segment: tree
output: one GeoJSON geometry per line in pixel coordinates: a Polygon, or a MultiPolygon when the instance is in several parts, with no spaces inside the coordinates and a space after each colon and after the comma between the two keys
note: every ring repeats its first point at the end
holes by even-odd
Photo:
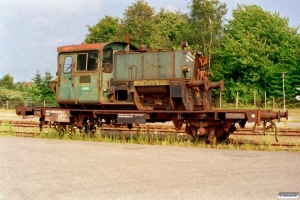
{"type": "Polygon", "coordinates": [[[135,0],[137,1],[127,8],[124,13],[124,17],[120,19],[109,16],[105,16],[105,18],[100,20],[95,26],[87,26],[89,33],[84,41],[88,43],[97,42],[101,42],[124,41],[126,33],[130,33],[130,43],[133,45],[138,47],[143,44],[147,46],[148,49],[161,49],[180,48],[180,42],[188,37],[185,36],[187,30],[189,30],[188,23],[188,15],[178,11],[174,12],[168,11],[164,9],[160,9],[160,12],[156,13],[154,9],[143,0],[135,0]]]}
{"type": "Polygon", "coordinates": [[[152,44],[153,47],[158,48],[166,49],[177,48],[175,49],[180,48],[181,42],[187,40],[187,38],[185,34],[187,30],[189,30],[188,20],[188,16],[187,14],[183,14],[179,11],[174,12],[168,11],[164,10],[166,9],[161,9],[155,16],[154,23],[157,25],[153,27],[156,29],[152,31],[156,34],[156,37],[155,44],[152,44]]]}
{"type": "Polygon", "coordinates": [[[26,94],[26,98],[29,97],[33,100],[31,101],[38,102],[42,102],[43,100],[43,99],[40,86],[35,83],[32,83],[30,87],[27,88],[26,94]]]}
{"type": "Polygon", "coordinates": [[[217,0],[193,0],[190,9],[190,17],[189,22],[190,24],[189,41],[193,46],[194,49],[201,49],[205,55],[210,55],[214,50],[214,48],[218,48],[220,43],[220,39],[222,36],[222,29],[223,19],[227,12],[226,3],[221,3],[217,0]]]}
{"type": "Polygon", "coordinates": [[[126,35],[121,35],[122,33],[120,22],[120,19],[109,16],[106,15],[105,18],[100,20],[96,25],[92,26],[87,25],[88,31],[90,32],[87,36],[85,40],[86,43],[90,43],[97,42],[99,43],[103,42],[107,42],[120,41],[124,40],[125,36],[126,35]]]}
{"type": "Polygon", "coordinates": [[[56,95],[50,88],[50,84],[53,80],[53,77],[50,72],[46,72],[44,77],[43,80],[43,81],[40,87],[43,100],[54,102],[56,99],[56,95]]]}
{"type": "Polygon", "coordinates": [[[13,77],[8,74],[7,74],[1,79],[0,80],[0,88],[7,89],[11,90],[15,88],[14,84],[13,77]]]}
{"type": "Polygon", "coordinates": [[[55,102],[56,98],[56,94],[55,93],[51,91],[50,86],[51,81],[53,80],[53,76],[51,76],[50,72],[46,72],[44,77],[42,79],[42,77],[38,71],[34,78],[33,79],[34,83],[28,88],[26,92],[27,96],[31,97],[33,101],[40,102],[44,101],[44,100],[48,101],[55,102]]]}
{"type": "Polygon", "coordinates": [[[3,101],[20,101],[24,100],[24,93],[19,91],[9,90],[10,89],[1,88],[0,91],[0,100],[3,101]]]}
{"type": "Polygon", "coordinates": [[[136,0],[136,2],[131,6],[130,6],[125,10],[124,17],[121,21],[122,26],[124,30],[130,34],[130,43],[138,47],[142,44],[146,45],[147,47],[151,49],[156,42],[152,42],[155,41],[155,34],[157,34],[153,32],[155,24],[154,22],[155,18],[155,12],[154,8],[149,6],[148,3],[144,2],[144,0],[136,0]]]}
{"type": "Polygon", "coordinates": [[[43,81],[42,78],[41,74],[39,73],[39,69],[35,75],[35,77],[31,80],[37,85],[41,85],[42,81],[43,81]]]}
{"type": "Polygon", "coordinates": [[[262,97],[265,90],[267,94],[274,97],[282,96],[282,89],[278,90],[282,85],[281,72],[287,72],[286,77],[286,87],[287,97],[291,95],[292,82],[288,78],[293,70],[298,70],[296,53],[299,49],[300,44],[299,36],[296,29],[288,27],[288,19],[280,17],[278,12],[274,14],[262,10],[259,6],[251,5],[252,6],[238,5],[237,9],[233,11],[233,19],[229,21],[225,28],[226,34],[222,43],[222,47],[220,55],[223,76],[227,81],[226,86],[229,89],[225,96],[233,99],[232,95],[238,91],[243,96],[245,101],[253,98],[253,92],[257,91],[262,97]]]}

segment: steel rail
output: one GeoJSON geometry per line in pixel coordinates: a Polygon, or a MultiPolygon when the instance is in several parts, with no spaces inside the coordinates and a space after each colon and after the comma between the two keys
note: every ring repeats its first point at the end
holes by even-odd
{"type": "MultiPolygon", "coordinates": [[[[127,126],[118,127],[114,127],[110,125],[103,124],[102,128],[104,132],[105,131],[116,131],[121,132],[119,131],[128,132],[134,132],[138,131],[143,132],[147,131],[148,132],[159,132],[163,134],[178,134],[185,133],[184,126],[183,128],[179,130],[175,130],[173,126],[171,125],[162,125],[148,124],[144,125],[134,126],[130,129],[127,128],[127,126]]],[[[238,128],[236,131],[231,134],[232,135],[258,136],[263,135],[263,129],[257,131],[258,127],[254,132],[252,128],[238,128]]],[[[278,128],[277,131],[277,136],[296,137],[300,137],[300,129],[292,129],[278,128]]],[[[38,128],[39,123],[37,122],[30,122],[22,121],[22,123],[19,123],[19,121],[6,121],[6,123],[14,127],[25,128],[38,128]]],[[[265,134],[275,136],[274,131],[266,131],[265,134]]],[[[50,126],[48,125],[43,125],[43,128],[47,128],[50,126]]],[[[5,122],[0,120],[0,123],[5,122]]],[[[98,130],[101,127],[97,127],[98,130]]]]}

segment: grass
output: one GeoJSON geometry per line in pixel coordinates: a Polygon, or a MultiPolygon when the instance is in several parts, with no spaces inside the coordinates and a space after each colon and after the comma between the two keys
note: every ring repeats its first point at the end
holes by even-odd
{"type": "Polygon", "coordinates": [[[3,121],[0,126],[0,135],[14,135],[15,133],[13,126],[8,123],[9,122],[3,121]]]}
{"type": "MultiPolygon", "coordinates": [[[[222,143],[216,144],[215,140],[212,144],[207,144],[204,142],[193,142],[185,137],[180,137],[177,135],[168,134],[167,136],[162,138],[157,132],[151,133],[147,129],[143,131],[137,131],[136,133],[126,134],[121,134],[117,132],[105,133],[102,128],[97,129],[96,134],[89,134],[81,132],[77,129],[72,130],[67,127],[66,130],[62,130],[58,131],[52,128],[46,128],[41,132],[37,132],[30,137],[50,139],[75,140],[86,141],[100,142],[117,143],[124,143],[139,144],[150,145],[173,146],[188,147],[207,148],[224,149],[247,150],[280,151],[300,151],[300,143],[294,143],[295,146],[290,148],[278,146],[272,146],[272,141],[274,141],[274,136],[268,135],[260,136],[260,145],[255,145],[252,140],[246,140],[242,145],[237,142],[228,144],[226,143],[222,143]]],[[[2,122],[0,126],[0,136],[16,136],[15,128],[6,122],[2,122]]],[[[24,131],[23,135],[22,133],[17,135],[22,137],[27,136],[24,131]]],[[[37,129],[33,129],[36,131],[37,129]]]]}
{"type": "Polygon", "coordinates": [[[289,115],[290,116],[300,116],[300,109],[288,109],[289,115]]]}
{"type": "MultiPolygon", "coordinates": [[[[208,145],[204,142],[193,142],[183,137],[175,136],[170,134],[166,137],[162,138],[159,135],[159,129],[152,133],[149,132],[149,128],[143,131],[137,129],[137,132],[130,135],[121,134],[117,132],[110,134],[105,133],[100,127],[97,131],[95,135],[88,134],[81,132],[77,129],[71,131],[68,127],[63,131],[57,131],[51,128],[46,128],[41,132],[37,132],[31,137],[53,139],[76,140],[102,142],[125,143],[139,144],[156,145],[170,146],[193,147],[225,149],[251,150],[286,151],[300,151],[300,142],[289,142],[296,146],[288,148],[277,146],[272,146],[271,144],[274,140],[273,136],[268,135],[262,136],[258,139],[261,145],[254,145],[252,141],[247,141],[242,144],[233,143],[229,144],[223,143],[217,144],[215,143],[208,145]]],[[[0,125],[0,136],[16,136],[16,132],[14,127],[7,123],[8,122],[3,121],[0,125]]],[[[15,110],[10,110],[0,109],[0,117],[2,112],[5,114],[1,116],[16,116],[15,110]]],[[[300,116],[300,109],[289,109],[289,116],[300,116]]],[[[28,136],[25,131],[29,131],[32,132],[37,129],[24,129],[24,134],[18,134],[18,136],[28,136]]],[[[299,122],[296,120],[288,120],[288,122],[299,122]]],[[[281,123],[287,123],[284,119],[281,123]]]]}
{"type": "Polygon", "coordinates": [[[1,112],[5,112],[10,113],[8,112],[12,113],[15,113],[15,110],[13,109],[0,109],[0,114],[1,112]]]}

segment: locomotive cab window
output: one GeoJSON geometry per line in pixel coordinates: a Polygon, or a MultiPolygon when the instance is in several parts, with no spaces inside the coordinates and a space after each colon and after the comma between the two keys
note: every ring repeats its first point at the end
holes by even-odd
{"type": "Polygon", "coordinates": [[[93,71],[97,70],[98,66],[98,52],[92,52],[88,54],[88,60],[87,71],[93,71]]]}
{"type": "Polygon", "coordinates": [[[103,72],[107,73],[111,73],[113,69],[112,65],[113,57],[113,49],[111,48],[105,48],[103,51],[102,67],[103,72]]]}
{"type": "Polygon", "coordinates": [[[77,66],[76,70],[79,71],[93,71],[97,70],[98,66],[98,52],[94,51],[94,52],[85,53],[81,53],[77,55],[77,66]]]}
{"type": "Polygon", "coordinates": [[[86,70],[87,54],[78,54],[77,57],[77,71],[84,71],[86,70]]]}
{"type": "Polygon", "coordinates": [[[64,65],[63,72],[66,73],[70,73],[72,70],[72,57],[70,56],[66,56],[64,60],[64,65]]]}

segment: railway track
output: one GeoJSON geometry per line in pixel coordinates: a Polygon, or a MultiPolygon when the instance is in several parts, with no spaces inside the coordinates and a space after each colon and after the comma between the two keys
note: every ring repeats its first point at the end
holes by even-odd
{"type": "MultiPolygon", "coordinates": [[[[103,124],[103,126],[96,129],[96,133],[100,132],[104,135],[112,137],[119,136],[119,137],[128,138],[137,137],[142,135],[148,138],[155,138],[161,140],[167,137],[167,136],[176,137],[176,140],[191,140],[193,139],[184,132],[184,127],[180,130],[175,130],[173,126],[167,125],[162,125],[150,124],[144,125],[134,126],[130,129],[127,128],[127,126],[119,127],[113,127],[110,125],[103,124]]],[[[230,140],[234,140],[235,143],[242,145],[250,142],[255,145],[260,145],[262,143],[252,138],[260,137],[263,136],[263,132],[262,128],[255,127],[257,129],[249,128],[244,128],[242,129],[238,128],[235,132],[231,134],[230,140]],[[236,140],[240,136],[245,139],[240,139],[236,140]]],[[[16,136],[27,137],[33,137],[38,134],[40,134],[39,128],[39,124],[37,122],[15,121],[6,121],[5,124],[15,128],[14,133],[16,136]]],[[[283,138],[289,138],[291,142],[295,140],[291,138],[300,139],[300,129],[278,128],[277,131],[277,136],[279,139],[283,138]]],[[[297,144],[290,142],[276,142],[269,144],[275,146],[292,147],[300,145],[300,142],[297,144]]],[[[265,134],[269,136],[275,136],[274,131],[266,131],[265,134]]],[[[47,132],[49,129],[49,125],[44,125],[43,130],[47,132]]],[[[5,132],[5,130],[0,130],[0,131],[5,132]]],[[[1,120],[0,124],[3,124],[1,120]]]]}
{"type": "MultiPolygon", "coordinates": [[[[185,133],[184,127],[181,128],[181,130],[175,130],[173,126],[169,125],[161,125],[151,124],[134,126],[130,129],[127,128],[127,126],[114,127],[110,125],[103,124],[102,129],[102,130],[106,131],[127,132],[150,132],[168,134],[178,134],[185,133]]],[[[230,135],[245,135],[254,136],[263,135],[263,129],[261,128],[256,128],[255,130],[252,128],[237,128],[237,130],[233,133],[230,135]]],[[[7,124],[17,128],[38,128],[39,124],[37,122],[15,121],[6,121],[7,124]]],[[[277,135],[279,136],[296,137],[300,137],[300,129],[281,128],[277,128],[277,135]]],[[[266,131],[265,134],[272,135],[274,135],[274,131],[266,131]]],[[[47,128],[50,126],[48,125],[44,125],[43,128],[47,128]]],[[[0,121],[0,125],[2,123],[1,119],[0,121]]]]}

